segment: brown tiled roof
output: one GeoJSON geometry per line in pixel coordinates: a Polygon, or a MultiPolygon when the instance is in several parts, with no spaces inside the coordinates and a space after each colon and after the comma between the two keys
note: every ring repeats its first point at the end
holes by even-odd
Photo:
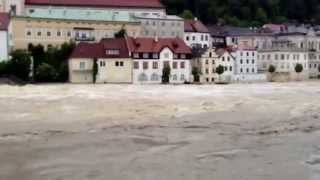
{"type": "Polygon", "coordinates": [[[129,58],[129,52],[126,43],[126,39],[124,38],[105,38],[107,39],[103,39],[98,43],[79,43],[74,50],[71,56],[71,58],[129,58]],[[108,55],[105,50],[119,50],[119,55],[108,55]]]}
{"type": "Polygon", "coordinates": [[[103,55],[103,51],[102,46],[98,43],[87,43],[81,42],[75,47],[70,57],[71,58],[101,58],[103,55]]]}
{"type": "Polygon", "coordinates": [[[9,30],[8,29],[9,24],[10,20],[10,17],[8,13],[0,13],[0,30],[5,31],[9,30]]]}
{"type": "Polygon", "coordinates": [[[105,38],[107,39],[102,39],[100,42],[100,44],[103,50],[104,51],[103,56],[105,58],[129,58],[129,51],[127,46],[126,39],[124,38],[105,38]],[[105,51],[109,49],[110,50],[119,50],[119,55],[107,55],[105,52],[105,51]]]}
{"type": "Polygon", "coordinates": [[[185,20],[185,32],[192,32],[205,33],[209,33],[209,30],[208,29],[201,21],[197,20],[185,20]]]}
{"type": "Polygon", "coordinates": [[[185,43],[182,39],[178,38],[158,38],[157,40],[154,38],[133,38],[129,37],[128,39],[127,37],[128,47],[131,52],[146,53],[160,53],[162,49],[166,48],[167,47],[168,48],[175,53],[192,54],[191,50],[185,43]]]}
{"type": "Polygon", "coordinates": [[[76,6],[95,7],[107,7],[132,8],[164,8],[160,1],[161,0],[26,0],[25,3],[27,5],[46,5],[67,6],[76,6]]]}

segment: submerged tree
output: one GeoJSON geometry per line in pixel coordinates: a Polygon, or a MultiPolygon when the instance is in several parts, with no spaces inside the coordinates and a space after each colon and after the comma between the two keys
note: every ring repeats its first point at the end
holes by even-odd
{"type": "Polygon", "coordinates": [[[163,69],[162,74],[162,83],[166,84],[170,82],[170,80],[171,70],[170,65],[166,64],[163,69]]]}
{"type": "Polygon", "coordinates": [[[299,63],[297,63],[295,67],[295,71],[298,75],[298,79],[299,81],[299,76],[300,74],[303,70],[303,65],[299,63]]]}

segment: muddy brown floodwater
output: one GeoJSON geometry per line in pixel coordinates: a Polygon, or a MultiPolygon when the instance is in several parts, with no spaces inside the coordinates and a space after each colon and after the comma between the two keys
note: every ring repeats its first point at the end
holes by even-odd
{"type": "Polygon", "coordinates": [[[243,180],[320,180],[320,81],[309,82],[245,84],[223,86],[209,85],[198,86],[124,85],[70,85],[56,84],[52,85],[0,86],[0,179],[7,180],[130,180],[228,180],[232,179],[243,180]]]}

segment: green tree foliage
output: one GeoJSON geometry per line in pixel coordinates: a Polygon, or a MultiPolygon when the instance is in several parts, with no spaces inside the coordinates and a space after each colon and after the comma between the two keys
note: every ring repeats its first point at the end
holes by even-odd
{"type": "Polygon", "coordinates": [[[193,13],[189,10],[185,10],[180,14],[180,18],[181,17],[185,19],[193,19],[194,18],[193,13]]]}
{"type": "Polygon", "coordinates": [[[194,78],[194,82],[200,82],[200,78],[201,72],[199,68],[197,67],[193,67],[192,70],[192,74],[194,78]]]}
{"type": "Polygon", "coordinates": [[[215,23],[248,26],[261,25],[268,22],[279,23],[290,21],[305,23],[320,23],[320,0],[162,0],[163,4],[166,6],[167,10],[170,14],[181,14],[186,11],[191,11],[193,15],[199,18],[206,23],[215,23]]]}
{"type": "Polygon", "coordinates": [[[268,72],[272,74],[276,71],[276,67],[274,65],[270,65],[268,69],[268,72]]]}
{"type": "Polygon", "coordinates": [[[297,64],[296,64],[295,68],[295,72],[299,74],[300,73],[303,71],[303,65],[299,63],[297,64]]]}
{"type": "Polygon", "coordinates": [[[43,80],[40,76],[39,78],[36,72],[38,68],[41,64],[45,63],[51,66],[57,72],[57,76],[55,77],[55,81],[60,82],[66,82],[68,79],[68,65],[67,61],[75,46],[75,42],[68,42],[70,43],[65,43],[63,44],[59,47],[52,47],[46,51],[42,45],[37,45],[35,46],[31,44],[29,45],[28,49],[33,58],[34,64],[34,80],[36,81],[43,82],[43,80]]]}
{"type": "Polygon", "coordinates": [[[162,83],[164,83],[165,84],[170,82],[170,80],[171,70],[170,65],[165,65],[162,72],[162,83]]]}
{"type": "Polygon", "coordinates": [[[98,72],[98,68],[97,59],[94,59],[93,66],[92,75],[93,79],[93,83],[96,83],[96,80],[98,72]]]}
{"type": "Polygon", "coordinates": [[[127,36],[127,31],[126,30],[122,28],[122,29],[115,33],[114,36],[117,38],[123,38],[127,36]]]}
{"type": "Polygon", "coordinates": [[[216,72],[219,76],[223,74],[224,72],[224,67],[221,65],[220,65],[216,68],[216,72]]]}
{"type": "Polygon", "coordinates": [[[39,65],[36,70],[36,74],[38,82],[52,82],[56,81],[57,77],[57,73],[55,69],[52,65],[45,63],[43,63],[39,65]]]}
{"type": "Polygon", "coordinates": [[[10,75],[17,76],[15,77],[22,79],[20,80],[28,81],[29,79],[30,72],[31,66],[31,57],[29,53],[27,51],[23,50],[16,50],[11,53],[11,59],[8,61],[3,65],[5,69],[5,74],[10,75]]]}

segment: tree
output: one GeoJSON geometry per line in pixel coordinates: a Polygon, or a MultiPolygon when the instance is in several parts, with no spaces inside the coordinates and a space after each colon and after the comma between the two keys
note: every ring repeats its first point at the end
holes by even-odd
{"type": "Polygon", "coordinates": [[[96,83],[96,80],[98,72],[98,66],[97,59],[94,59],[93,64],[92,76],[93,78],[93,83],[96,83]]]}
{"type": "MultiPolygon", "coordinates": [[[[318,65],[318,72],[320,73],[320,65],[318,65]]],[[[318,79],[320,79],[320,75],[319,73],[318,75],[318,79]]]]}
{"type": "Polygon", "coordinates": [[[165,83],[170,83],[170,79],[171,71],[170,65],[166,64],[165,65],[163,68],[162,73],[162,83],[167,84],[165,83]]]}
{"type": "Polygon", "coordinates": [[[185,10],[180,14],[180,18],[181,17],[185,19],[193,19],[194,17],[193,13],[189,10],[185,10]]]}
{"type": "Polygon", "coordinates": [[[299,79],[299,75],[303,70],[303,65],[299,63],[297,63],[295,67],[295,71],[298,75],[298,81],[299,79]]]}
{"type": "Polygon", "coordinates": [[[192,74],[194,78],[194,82],[200,82],[200,76],[201,72],[199,68],[197,67],[193,67],[192,70],[192,74]]]}
{"type": "Polygon", "coordinates": [[[43,63],[39,65],[36,70],[36,74],[38,82],[54,82],[56,80],[57,76],[57,72],[52,65],[45,63],[43,63]]]}
{"type": "Polygon", "coordinates": [[[127,36],[127,32],[123,27],[122,29],[115,33],[114,36],[117,38],[123,38],[127,36]]]}
{"type": "Polygon", "coordinates": [[[276,71],[276,67],[275,66],[271,64],[268,69],[268,71],[271,75],[272,74],[276,71]]]}
{"type": "Polygon", "coordinates": [[[16,50],[11,53],[11,60],[6,63],[8,63],[6,66],[8,75],[13,75],[21,79],[21,80],[28,81],[29,79],[30,72],[31,68],[31,57],[29,53],[27,51],[23,50],[16,50]]]}
{"type": "Polygon", "coordinates": [[[219,76],[219,80],[220,78],[220,77],[224,72],[224,68],[225,70],[224,66],[220,65],[216,68],[216,72],[219,76]]]}

